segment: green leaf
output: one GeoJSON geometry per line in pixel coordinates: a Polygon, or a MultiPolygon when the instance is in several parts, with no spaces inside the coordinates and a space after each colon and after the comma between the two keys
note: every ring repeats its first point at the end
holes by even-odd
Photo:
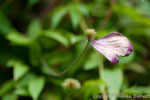
{"type": "Polygon", "coordinates": [[[38,77],[30,81],[28,85],[28,89],[30,94],[34,100],[37,100],[44,87],[45,81],[46,80],[42,77],[38,77]]]}
{"type": "Polygon", "coordinates": [[[9,34],[7,33],[11,32],[12,28],[11,24],[7,18],[0,12],[0,32],[4,33],[5,34],[9,34]]]}
{"type": "Polygon", "coordinates": [[[89,14],[88,8],[84,5],[82,4],[78,4],[77,6],[76,4],[76,9],[77,7],[78,11],[80,11],[83,15],[88,16],[89,14]]]}
{"type": "Polygon", "coordinates": [[[13,67],[13,76],[14,80],[18,80],[19,79],[27,73],[29,69],[29,66],[23,63],[22,61],[14,59],[12,59],[7,62],[7,66],[12,67],[13,67]]]}
{"type": "Polygon", "coordinates": [[[17,95],[22,96],[29,96],[29,93],[27,89],[23,87],[20,87],[18,88],[13,92],[17,95]]]}
{"type": "MultiPolygon", "coordinates": [[[[39,20],[38,19],[34,19],[30,24],[28,27],[27,32],[29,36],[29,37],[34,38],[38,37],[40,29],[41,29],[41,25],[39,20]]],[[[31,1],[32,1],[33,0],[31,0],[31,1]]]]}
{"type": "Polygon", "coordinates": [[[38,66],[40,62],[41,52],[41,47],[38,42],[35,41],[35,43],[34,41],[30,47],[29,52],[30,56],[30,60],[32,64],[32,65],[37,66],[38,66]]]}
{"type": "Polygon", "coordinates": [[[125,94],[150,94],[150,87],[138,86],[134,86],[130,88],[129,88],[124,91],[125,94]]]}
{"type": "Polygon", "coordinates": [[[15,85],[17,87],[26,87],[31,80],[35,79],[36,75],[33,74],[33,73],[27,72],[29,73],[26,73],[23,77],[19,79],[15,85]]]}
{"type": "Polygon", "coordinates": [[[76,43],[81,41],[84,37],[83,35],[74,35],[73,33],[69,33],[71,34],[68,34],[70,44],[72,44],[72,45],[76,43]]]}
{"type": "Polygon", "coordinates": [[[13,73],[14,77],[13,75],[14,80],[17,80],[27,73],[29,69],[29,66],[26,65],[22,63],[17,62],[19,63],[16,63],[14,66],[13,73]]]}
{"type": "Polygon", "coordinates": [[[11,33],[7,35],[7,39],[11,41],[13,44],[18,45],[29,45],[32,41],[30,38],[26,37],[19,33],[15,32],[11,32],[11,33]]]}
{"type": "Polygon", "coordinates": [[[84,70],[90,70],[95,68],[98,67],[99,62],[99,58],[96,52],[94,51],[95,52],[91,52],[89,55],[89,56],[86,61],[84,66],[84,70]]]}
{"type": "MultiPolygon", "coordinates": [[[[106,83],[108,89],[108,93],[111,94],[118,94],[121,88],[122,83],[123,79],[123,75],[122,70],[121,68],[116,68],[114,69],[105,69],[104,72],[104,80],[106,83]]],[[[112,98],[109,99],[111,100],[116,100],[116,97],[112,98]]]]}
{"type": "Polygon", "coordinates": [[[135,53],[133,51],[129,56],[125,57],[119,57],[119,64],[126,64],[132,62],[135,56],[135,53]]]}
{"type": "Polygon", "coordinates": [[[59,42],[65,46],[69,46],[69,42],[67,38],[59,32],[57,31],[44,31],[44,35],[55,40],[59,42]]]}
{"type": "Polygon", "coordinates": [[[69,7],[71,8],[70,11],[70,15],[72,24],[74,29],[76,29],[79,23],[81,18],[80,14],[76,11],[76,9],[72,7],[73,8],[69,7]]]}
{"type": "Polygon", "coordinates": [[[18,100],[18,99],[17,95],[13,94],[14,93],[10,93],[5,95],[2,97],[2,100],[18,100]]]}
{"type": "Polygon", "coordinates": [[[53,29],[57,27],[63,17],[67,12],[67,8],[64,6],[62,6],[56,9],[55,10],[52,16],[51,23],[51,28],[53,29]]]}
{"type": "Polygon", "coordinates": [[[126,66],[126,68],[131,70],[140,74],[146,74],[147,72],[148,71],[144,68],[145,67],[135,62],[134,62],[132,63],[131,63],[126,66]]]}
{"type": "Polygon", "coordinates": [[[99,95],[97,94],[101,93],[102,89],[101,91],[101,86],[106,84],[101,80],[89,80],[87,81],[83,84],[82,92],[85,94],[83,94],[84,100],[89,100],[93,99],[93,96],[94,94],[99,95]]]}
{"type": "Polygon", "coordinates": [[[0,86],[0,96],[2,96],[8,92],[13,88],[15,83],[14,82],[13,80],[10,80],[4,83],[4,84],[0,86]]]}

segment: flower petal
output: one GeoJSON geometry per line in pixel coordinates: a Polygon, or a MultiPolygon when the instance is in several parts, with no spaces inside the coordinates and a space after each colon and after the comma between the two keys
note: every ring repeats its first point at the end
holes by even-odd
{"type": "Polygon", "coordinates": [[[133,51],[133,47],[129,40],[123,35],[117,32],[113,32],[113,33],[107,35],[103,37],[98,40],[95,40],[91,42],[91,43],[95,49],[105,56],[111,63],[117,63],[118,61],[118,60],[117,56],[126,56],[131,55],[129,54],[133,51]]]}

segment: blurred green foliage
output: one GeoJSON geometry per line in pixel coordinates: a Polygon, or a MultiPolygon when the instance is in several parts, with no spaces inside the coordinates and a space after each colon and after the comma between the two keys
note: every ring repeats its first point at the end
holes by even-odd
{"type": "MultiPolygon", "coordinates": [[[[68,100],[66,99],[75,100],[96,100],[98,99],[93,97],[93,94],[101,95],[110,94],[144,94],[142,95],[150,94],[150,52],[150,1],[148,0],[4,0],[0,2],[0,73],[0,96],[1,100],[68,100]],[[86,39],[84,32],[88,28],[94,28],[97,32],[97,39],[111,32],[117,31],[127,36],[132,43],[134,48],[133,53],[127,57],[119,57],[119,64],[112,64],[91,47],[89,47],[78,63],[70,70],[65,74],[59,77],[55,77],[50,75],[45,67],[41,64],[40,59],[43,57],[51,68],[56,72],[61,72],[67,68],[81,52],[85,45],[86,39]],[[81,84],[81,88],[77,90],[68,90],[61,85],[65,79],[71,77],[79,80],[81,84]]],[[[119,98],[115,97],[114,98],[110,98],[110,100],[116,100],[119,98]]]]}

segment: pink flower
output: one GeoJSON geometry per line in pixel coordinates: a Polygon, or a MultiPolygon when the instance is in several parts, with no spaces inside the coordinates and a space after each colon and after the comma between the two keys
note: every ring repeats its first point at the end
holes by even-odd
{"type": "Polygon", "coordinates": [[[130,55],[130,54],[133,50],[133,46],[129,40],[123,35],[117,32],[112,32],[114,33],[111,33],[97,40],[91,40],[90,42],[97,51],[103,55],[112,63],[113,63],[113,64],[118,62],[119,61],[117,56],[124,56],[122,57],[126,56],[130,55]]]}

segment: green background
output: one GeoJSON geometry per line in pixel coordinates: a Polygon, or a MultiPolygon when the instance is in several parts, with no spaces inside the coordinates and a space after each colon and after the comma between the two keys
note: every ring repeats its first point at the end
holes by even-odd
{"type": "MultiPolygon", "coordinates": [[[[129,94],[146,95],[150,94],[150,52],[149,54],[150,46],[150,0],[1,0],[0,3],[0,98],[3,100],[65,100],[96,100],[98,99],[93,97],[93,94],[101,95],[110,94],[129,94]],[[85,47],[86,41],[85,30],[88,28],[92,28],[96,30],[97,34],[97,39],[111,32],[119,32],[126,36],[130,40],[133,45],[133,51],[129,57],[119,57],[119,63],[115,64],[111,64],[109,61],[90,46],[86,51],[77,64],[70,70],[62,76],[56,77],[50,75],[45,67],[41,64],[40,59],[43,57],[54,72],[59,73],[66,69],[79,55],[83,48],[85,47]],[[81,87],[80,89],[69,89],[62,86],[62,84],[66,78],[73,78],[79,80],[81,87]]],[[[120,100],[114,97],[109,100],[120,100]]]]}

